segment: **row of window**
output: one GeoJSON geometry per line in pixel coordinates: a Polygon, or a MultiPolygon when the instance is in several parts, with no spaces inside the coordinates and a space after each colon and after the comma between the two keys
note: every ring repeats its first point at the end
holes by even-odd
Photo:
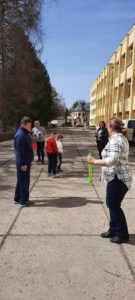
{"type": "Polygon", "coordinates": [[[76,117],[82,117],[80,116],[84,117],[85,115],[85,113],[81,114],[82,113],[76,113],[76,117]]]}
{"type": "MultiPolygon", "coordinates": [[[[125,67],[125,61],[126,61],[125,57],[126,59],[125,52],[121,57],[120,59],[121,60],[116,63],[115,72],[115,77],[117,77],[119,72],[119,66],[120,68],[120,72],[122,73],[124,71],[125,67]]],[[[127,67],[132,64],[133,60],[133,44],[128,48],[127,55],[127,67]]]]}
{"type": "MultiPolygon", "coordinates": [[[[126,94],[125,97],[128,98],[131,96],[131,79],[130,77],[127,81],[126,79],[126,92],[125,90],[126,94]]],[[[119,99],[122,100],[124,99],[124,83],[122,83],[119,88],[119,99]]],[[[114,91],[114,99],[117,100],[118,98],[118,87],[116,87],[114,91]]],[[[105,89],[101,89],[101,88],[96,91],[98,91],[97,95],[98,94],[104,90],[105,89]]]]}
{"type": "MultiPolygon", "coordinates": [[[[121,56],[120,61],[117,61],[115,67],[115,71],[114,78],[117,78],[119,73],[119,67],[120,69],[120,73],[122,73],[124,71],[125,67],[125,63],[126,57],[125,53],[121,56]]],[[[128,48],[127,55],[127,67],[131,65],[133,61],[133,44],[128,48]]],[[[97,88],[99,92],[103,90],[106,85],[107,77],[106,77],[99,83],[97,88]]],[[[113,73],[112,71],[111,77],[111,83],[113,86],[113,73]]],[[[112,66],[112,70],[114,69],[114,66],[112,66]]]]}
{"type": "MultiPolygon", "coordinates": [[[[126,93],[125,98],[130,98],[131,94],[131,78],[127,80],[126,83],[126,91],[125,91],[126,93]]],[[[124,99],[124,84],[122,83],[119,88],[119,99],[122,100],[124,99]]],[[[117,100],[118,98],[118,88],[119,87],[115,88],[114,95],[114,99],[117,100]]]]}

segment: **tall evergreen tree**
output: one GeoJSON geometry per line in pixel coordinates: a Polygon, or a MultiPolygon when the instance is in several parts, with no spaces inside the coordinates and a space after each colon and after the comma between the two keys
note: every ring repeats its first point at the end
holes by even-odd
{"type": "Polygon", "coordinates": [[[7,0],[0,0],[0,108],[2,124],[3,131],[6,130],[7,118],[7,114],[10,101],[9,95],[7,91],[9,84],[11,81],[11,76],[14,76],[14,74],[10,72],[12,67],[13,61],[15,58],[15,51],[14,44],[18,44],[18,34],[16,34],[17,30],[21,30],[26,34],[27,32],[30,36],[31,30],[38,30],[40,16],[41,0],[13,0],[15,1],[7,0]]]}

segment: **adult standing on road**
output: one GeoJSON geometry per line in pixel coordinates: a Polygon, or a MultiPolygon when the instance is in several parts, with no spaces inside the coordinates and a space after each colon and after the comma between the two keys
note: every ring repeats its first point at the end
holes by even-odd
{"type": "Polygon", "coordinates": [[[134,127],[132,136],[134,144],[135,146],[135,127],[134,127]]]}
{"type": "Polygon", "coordinates": [[[110,138],[108,143],[102,152],[102,159],[96,159],[92,157],[88,156],[88,162],[102,167],[102,180],[107,183],[106,198],[106,204],[109,209],[110,217],[110,222],[108,231],[101,234],[101,237],[106,238],[110,238],[110,242],[118,243],[129,242],[129,236],[127,224],[125,216],[123,211],[121,207],[121,203],[126,193],[131,186],[132,178],[131,172],[128,164],[129,146],[127,138],[123,135],[122,130],[122,120],[116,117],[112,117],[109,121],[108,129],[110,138]]]}
{"type": "Polygon", "coordinates": [[[19,203],[23,206],[26,206],[30,204],[29,198],[29,194],[30,176],[31,164],[34,158],[33,149],[32,151],[31,134],[31,128],[32,122],[30,118],[26,116],[24,117],[23,117],[20,124],[20,128],[17,131],[14,138],[14,145],[16,158],[17,178],[17,182],[15,191],[14,202],[15,204],[19,203]]]}
{"type": "Polygon", "coordinates": [[[46,132],[44,127],[40,126],[40,122],[39,121],[35,121],[34,124],[34,128],[32,130],[32,135],[37,143],[37,151],[38,161],[36,162],[42,162],[40,163],[44,164],[44,160],[45,152],[44,154],[45,142],[45,138],[46,132]]]}
{"type": "Polygon", "coordinates": [[[108,131],[106,127],[106,125],[104,121],[100,121],[98,130],[96,132],[96,136],[95,134],[96,138],[97,146],[99,153],[100,158],[102,159],[101,153],[102,151],[105,147],[108,142],[108,135],[109,137],[108,131]]]}

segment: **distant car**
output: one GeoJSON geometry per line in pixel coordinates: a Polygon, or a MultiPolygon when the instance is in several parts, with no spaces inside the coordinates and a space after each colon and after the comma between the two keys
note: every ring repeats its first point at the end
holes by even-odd
{"type": "Polygon", "coordinates": [[[126,120],[122,120],[123,124],[124,124],[124,128],[128,129],[127,130],[127,135],[129,143],[130,144],[132,145],[134,143],[133,138],[133,131],[135,127],[135,119],[124,119],[126,120]]]}
{"type": "Polygon", "coordinates": [[[89,125],[89,129],[94,130],[96,130],[96,125],[89,125]]]}
{"type": "Polygon", "coordinates": [[[78,123],[74,126],[77,127],[82,127],[84,126],[80,123],[78,123]]]}

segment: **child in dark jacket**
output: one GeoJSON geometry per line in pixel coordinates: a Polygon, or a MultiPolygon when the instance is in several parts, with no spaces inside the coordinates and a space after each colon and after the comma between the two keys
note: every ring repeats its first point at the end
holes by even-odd
{"type": "Polygon", "coordinates": [[[55,179],[56,176],[57,178],[56,173],[57,161],[58,151],[56,143],[56,133],[51,133],[51,134],[46,143],[46,150],[48,158],[48,176],[51,176],[52,172],[55,179]]]}

